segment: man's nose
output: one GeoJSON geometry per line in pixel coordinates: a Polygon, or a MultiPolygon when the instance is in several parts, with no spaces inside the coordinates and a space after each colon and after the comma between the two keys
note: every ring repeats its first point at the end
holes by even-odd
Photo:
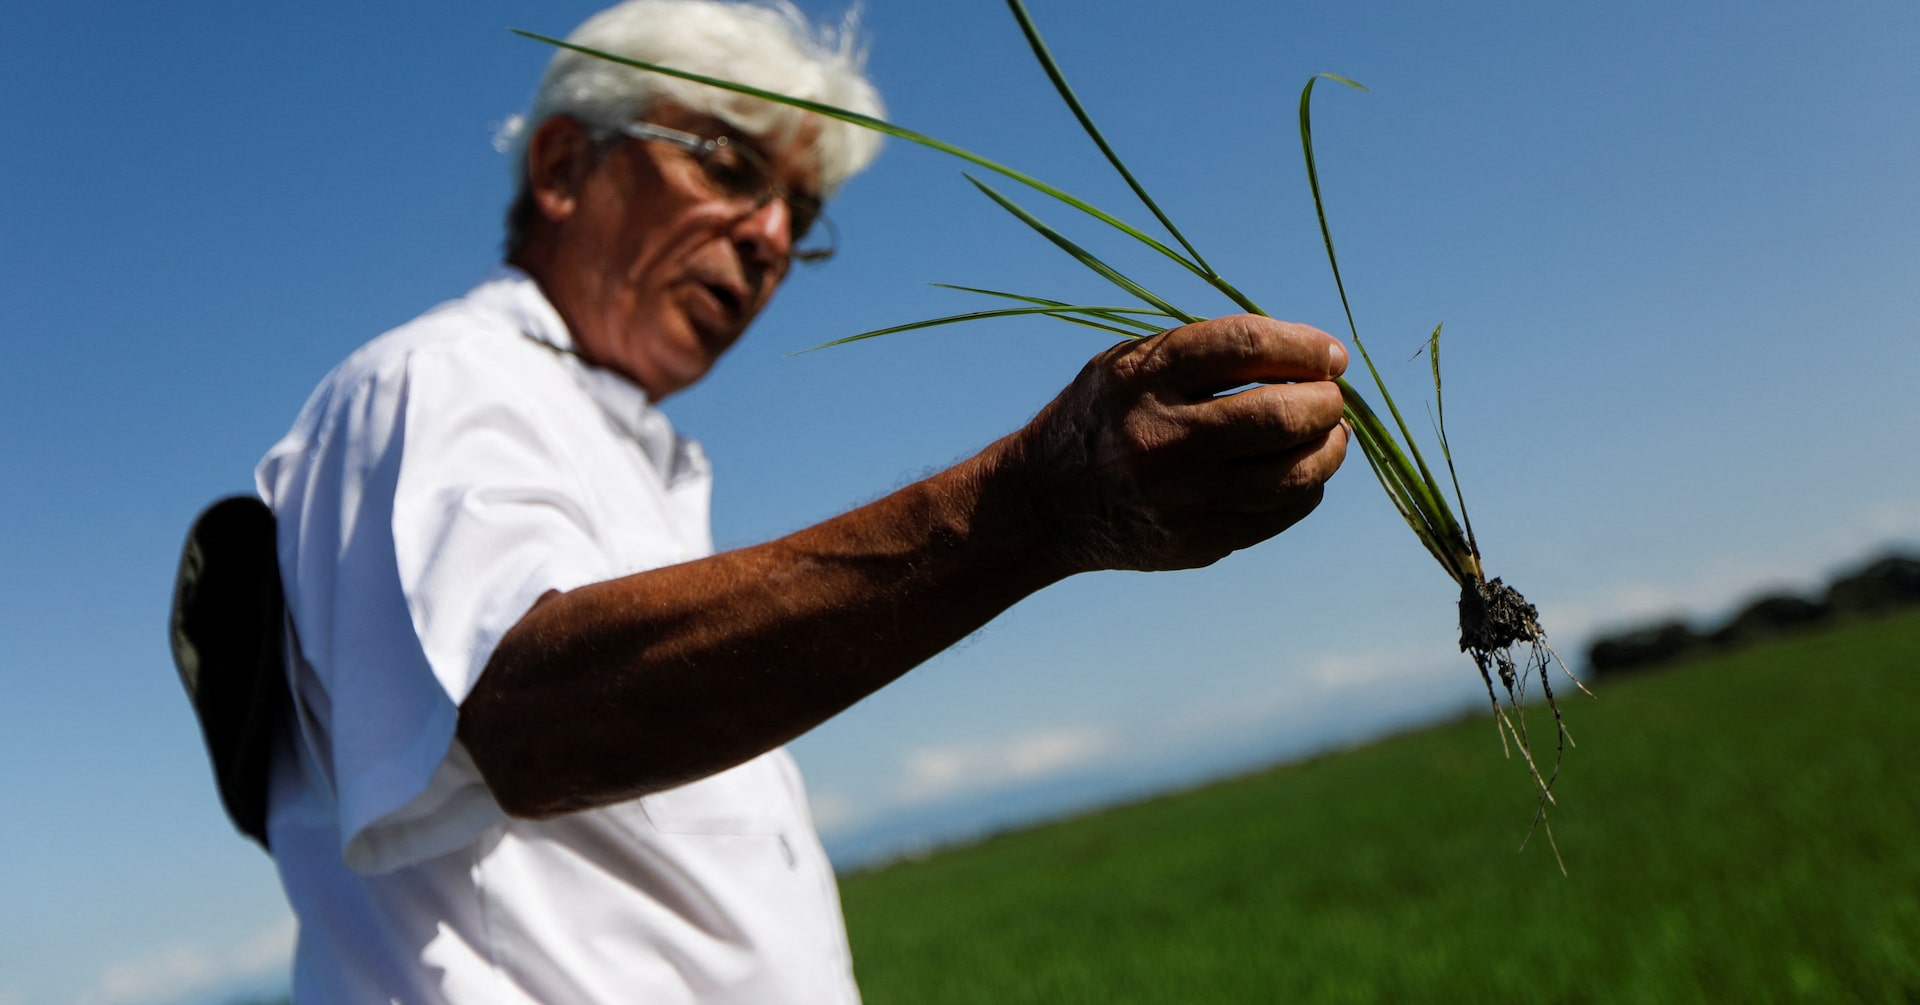
{"type": "Polygon", "coordinates": [[[767,267],[783,266],[789,261],[792,245],[792,213],[784,199],[773,197],[752,210],[736,224],[732,232],[736,244],[741,246],[743,254],[749,254],[767,267]]]}

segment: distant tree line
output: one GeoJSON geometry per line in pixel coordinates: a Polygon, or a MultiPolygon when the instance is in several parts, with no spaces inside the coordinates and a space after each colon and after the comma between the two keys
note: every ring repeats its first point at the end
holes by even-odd
{"type": "Polygon", "coordinates": [[[1720,627],[1702,633],[1681,620],[1669,620],[1597,638],[1588,648],[1588,666],[1592,674],[1599,675],[1657,668],[1685,657],[1737,648],[1838,620],[1870,616],[1920,604],[1920,557],[1892,553],[1831,581],[1818,600],[1792,594],[1771,594],[1749,603],[1720,627]]]}

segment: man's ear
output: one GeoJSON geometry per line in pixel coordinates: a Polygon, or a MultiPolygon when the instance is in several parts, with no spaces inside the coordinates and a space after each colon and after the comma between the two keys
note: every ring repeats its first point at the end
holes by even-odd
{"type": "Polygon", "coordinates": [[[529,139],[526,148],[528,189],[542,217],[550,222],[564,222],[576,212],[586,178],[594,166],[593,145],[590,132],[584,124],[568,116],[556,115],[543,122],[529,139]]]}

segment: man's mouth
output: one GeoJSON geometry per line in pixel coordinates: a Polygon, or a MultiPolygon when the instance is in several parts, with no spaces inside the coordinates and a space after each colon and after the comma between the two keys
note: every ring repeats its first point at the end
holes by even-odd
{"type": "Polygon", "coordinates": [[[742,292],[731,286],[718,283],[704,283],[703,286],[732,322],[737,323],[743,317],[746,304],[746,297],[742,292]]]}

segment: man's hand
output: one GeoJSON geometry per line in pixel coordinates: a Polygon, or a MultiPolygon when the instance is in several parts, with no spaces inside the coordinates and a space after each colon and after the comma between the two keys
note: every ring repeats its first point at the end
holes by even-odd
{"type": "Polygon", "coordinates": [[[1323,484],[1343,461],[1347,443],[1339,388],[1331,381],[1345,370],[1348,354],[1336,339],[1316,329],[1249,314],[1197,323],[1115,346],[1095,357],[1064,392],[1043,410],[1020,435],[1015,453],[1031,480],[1036,510],[1056,540],[1060,557],[1071,571],[1102,569],[1163,570],[1204,566],[1277,534],[1302,518],[1320,502],[1323,484]]]}

